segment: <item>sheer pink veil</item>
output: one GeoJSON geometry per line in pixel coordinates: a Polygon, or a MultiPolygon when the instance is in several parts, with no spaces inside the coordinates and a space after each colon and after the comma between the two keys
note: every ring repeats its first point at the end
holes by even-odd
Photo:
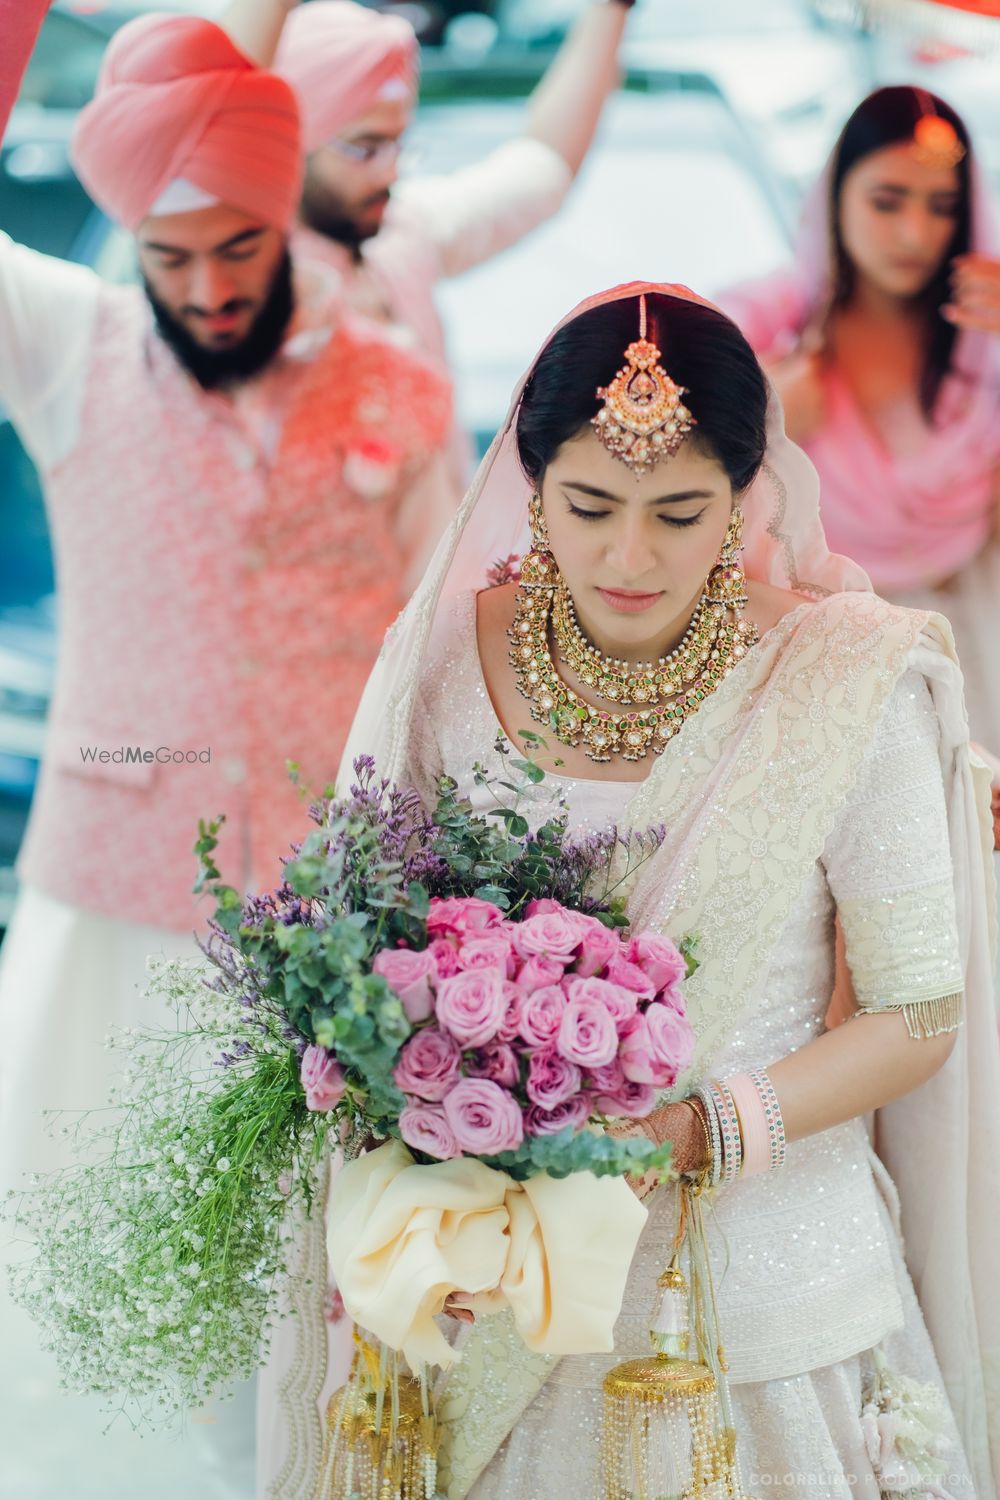
{"type": "MultiPolygon", "coordinates": [[[[356,715],[340,770],[342,785],[356,755],[371,754],[391,780],[403,777],[410,715],[425,653],[438,612],[459,593],[487,586],[487,572],[496,561],[527,551],[530,484],[520,468],[516,451],[515,422],[521,396],[535,361],[514,391],[506,419],[482,461],[471,486],[408,606],[391,628],[356,715]]],[[[781,404],[772,388],[769,396],[766,455],[760,472],[744,497],[746,573],[752,578],[782,587],[809,599],[842,591],[871,589],[865,572],[851,561],[829,551],[819,517],[819,479],[809,459],[785,434],[781,404]]],[[[574,308],[549,337],[584,312],[608,302],[653,293],[713,306],[683,286],[634,281],[595,295],[574,308]]],[[[669,370],[669,348],[663,349],[664,362],[669,370]]]]}

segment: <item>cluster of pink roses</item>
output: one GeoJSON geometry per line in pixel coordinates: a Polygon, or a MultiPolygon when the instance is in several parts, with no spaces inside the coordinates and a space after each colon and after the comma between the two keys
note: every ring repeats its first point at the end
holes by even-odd
{"type": "MultiPolygon", "coordinates": [[[[415,1030],[402,1047],[394,1071],[395,1082],[408,1099],[399,1119],[402,1139],[413,1148],[440,1160],[460,1155],[490,1156],[519,1147],[525,1136],[583,1127],[594,1115],[640,1117],[653,1110],[656,1090],[670,1086],[693,1057],[693,1034],[684,1013],[681,988],[686,971],[685,960],[668,938],[646,932],[625,940],[597,920],[545,899],[530,904],[522,921],[508,921],[497,907],[473,897],[431,901],[426,949],[384,949],[372,964],[399,998],[415,1030]]],[[[331,1082],[317,1065],[312,1087],[321,1093],[331,1082]]]]}

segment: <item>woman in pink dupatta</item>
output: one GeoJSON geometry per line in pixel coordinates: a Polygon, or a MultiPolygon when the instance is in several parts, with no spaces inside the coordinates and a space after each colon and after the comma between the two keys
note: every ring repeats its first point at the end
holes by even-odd
{"type": "Polygon", "coordinates": [[[965,677],[973,736],[995,753],[1000,752],[1000,678],[993,666],[1000,623],[1000,247],[990,196],[962,120],[946,103],[925,91],[908,86],[878,89],[854,111],[806,205],[794,267],[719,298],[766,364],[785,407],[787,432],[806,450],[820,474],[822,519],[831,547],[862,564],[878,592],[896,603],[938,610],[951,621],[965,677]]]}

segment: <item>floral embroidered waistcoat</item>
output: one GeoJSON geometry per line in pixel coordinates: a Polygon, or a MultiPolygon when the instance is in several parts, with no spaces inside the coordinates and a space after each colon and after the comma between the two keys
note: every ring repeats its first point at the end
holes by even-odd
{"type": "Polygon", "coordinates": [[[304,785],[318,793],[334,776],[355,707],[388,625],[400,607],[404,562],[392,525],[404,487],[446,442],[450,421],[449,387],[434,366],[381,340],[372,326],[343,320],[307,360],[283,351],[253,385],[252,400],[281,430],[271,457],[260,452],[227,396],[199,388],[150,329],[145,297],[137,289],[107,288],[99,303],[77,445],[44,477],[59,589],[61,640],[47,751],[18,868],[22,879],[71,904],[125,919],[184,931],[211,914],[191,896],[198,819],[226,815],[218,856],[223,878],[243,889],[273,887],[280,875],[279,857],[310,827],[304,803],[287,776],[286,763],[297,762],[304,785]]]}

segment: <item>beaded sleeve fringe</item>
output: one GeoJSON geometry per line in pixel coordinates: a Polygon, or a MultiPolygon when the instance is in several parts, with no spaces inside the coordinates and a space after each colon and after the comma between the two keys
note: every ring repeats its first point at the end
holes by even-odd
{"type": "Polygon", "coordinates": [[[855,1013],[855,1017],[892,1012],[902,1012],[908,1033],[914,1040],[922,1040],[957,1031],[961,1025],[963,992],[959,991],[948,995],[892,1004],[884,1004],[877,1007],[863,1007],[855,1013]]]}

